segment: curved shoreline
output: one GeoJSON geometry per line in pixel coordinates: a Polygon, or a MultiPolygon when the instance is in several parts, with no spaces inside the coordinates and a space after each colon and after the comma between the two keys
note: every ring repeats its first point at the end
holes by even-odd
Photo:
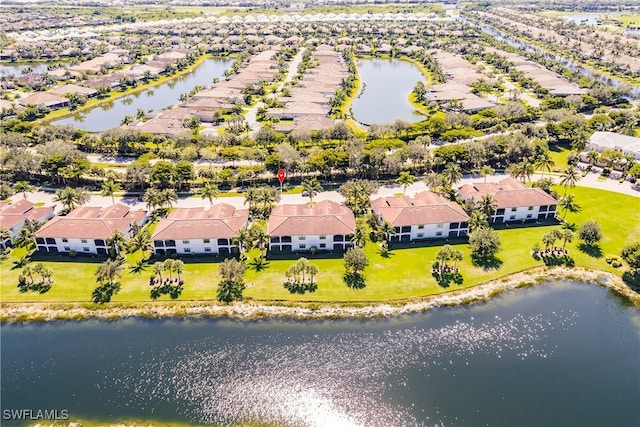
{"type": "Polygon", "coordinates": [[[511,275],[483,284],[468,288],[421,298],[395,302],[367,303],[363,306],[357,303],[321,303],[269,302],[247,301],[226,305],[201,301],[156,303],[135,303],[133,308],[126,303],[118,303],[108,304],[98,309],[87,308],[85,303],[0,303],[0,323],[48,322],[63,320],[100,319],[111,320],[133,317],[140,317],[157,319],[166,318],[219,318],[223,317],[244,320],[252,320],[264,318],[319,319],[353,318],[360,319],[387,317],[420,312],[439,307],[465,305],[485,301],[506,291],[562,279],[586,282],[609,288],[628,299],[640,310],[640,295],[631,290],[619,277],[607,272],[580,268],[555,267],[550,269],[538,268],[511,275]]]}

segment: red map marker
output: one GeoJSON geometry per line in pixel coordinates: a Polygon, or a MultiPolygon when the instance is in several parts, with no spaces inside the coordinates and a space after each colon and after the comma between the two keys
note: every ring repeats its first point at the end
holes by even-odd
{"type": "Polygon", "coordinates": [[[280,184],[282,184],[286,176],[286,173],[284,169],[279,169],[277,173],[278,180],[280,181],[280,184]]]}

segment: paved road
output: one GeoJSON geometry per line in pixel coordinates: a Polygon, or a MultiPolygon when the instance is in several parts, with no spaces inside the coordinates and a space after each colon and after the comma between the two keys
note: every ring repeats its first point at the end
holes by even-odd
{"type": "MultiPolygon", "coordinates": [[[[638,203],[640,211],[640,189],[634,188],[630,182],[620,183],[616,180],[608,179],[601,182],[598,178],[598,174],[590,173],[578,182],[579,186],[595,188],[611,191],[638,197],[638,203]]],[[[208,207],[210,202],[206,199],[202,199],[199,195],[191,196],[182,195],[176,206],[181,207],[208,207]]],[[[48,205],[52,205],[53,193],[45,191],[37,191],[26,194],[29,201],[36,202],[42,202],[48,205]]],[[[387,185],[381,187],[373,197],[392,196],[404,192],[401,185],[387,185]]],[[[146,209],[145,204],[136,196],[123,198],[115,196],[115,201],[123,203],[134,209],[146,209]]],[[[310,198],[298,194],[282,195],[281,204],[297,204],[309,202],[310,198]]],[[[331,200],[340,203],[345,199],[336,191],[326,191],[315,196],[314,201],[331,200]]],[[[98,195],[93,195],[87,206],[108,206],[112,204],[112,198],[98,195]]],[[[219,197],[214,203],[224,202],[237,207],[244,207],[244,197],[219,197]]],[[[406,194],[412,195],[428,189],[424,182],[420,181],[407,187],[406,194]]],[[[478,176],[465,176],[458,185],[475,182],[480,182],[485,178],[478,176]]],[[[501,174],[487,177],[488,182],[499,181],[506,176],[501,174]]],[[[558,182],[560,178],[558,174],[548,174],[544,177],[552,177],[558,182]]],[[[541,174],[536,174],[532,177],[534,181],[541,178],[541,174]]],[[[55,210],[63,209],[58,203],[55,210]]],[[[21,196],[17,194],[12,198],[16,200],[21,196]]]]}

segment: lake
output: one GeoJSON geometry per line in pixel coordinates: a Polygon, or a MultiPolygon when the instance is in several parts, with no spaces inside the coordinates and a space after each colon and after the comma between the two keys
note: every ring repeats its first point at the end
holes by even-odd
{"type": "Polygon", "coordinates": [[[409,96],[417,82],[421,80],[424,82],[424,78],[418,69],[411,62],[395,59],[359,59],[357,67],[360,79],[360,85],[357,98],[352,101],[351,108],[355,120],[366,125],[392,123],[397,119],[402,119],[411,122],[417,122],[425,119],[424,115],[418,114],[408,100],[409,96]]]}
{"type": "Polygon", "coordinates": [[[53,66],[54,62],[35,62],[31,63],[27,62],[16,63],[8,62],[0,62],[0,76],[12,76],[19,77],[24,75],[30,72],[37,73],[43,73],[48,71],[49,64],[53,66]]]}
{"type": "MultiPolygon", "coordinates": [[[[423,313],[388,319],[319,321],[152,320],[134,319],[2,326],[2,409],[67,410],[71,421],[79,419],[104,421],[137,420],[207,424],[222,424],[249,420],[308,426],[443,426],[640,426],[640,312],[607,289],[581,283],[560,281],[504,294],[480,305],[436,309],[423,313]]],[[[3,425],[20,425],[5,419],[3,425]]]]}
{"type": "Polygon", "coordinates": [[[135,117],[137,110],[141,109],[146,112],[150,110],[157,111],[178,103],[181,94],[190,92],[197,85],[208,87],[212,85],[214,78],[222,78],[223,72],[231,66],[232,60],[227,58],[207,58],[190,73],[171,79],[159,86],[149,88],[139,92],[119,98],[109,102],[105,102],[85,112],[76,112],[71,116],[61,119],[52,121],[51,124],[60,126],[67,125],[93,132],[103,131],[120,125],[123,118],[127,115],[135,117]]]}

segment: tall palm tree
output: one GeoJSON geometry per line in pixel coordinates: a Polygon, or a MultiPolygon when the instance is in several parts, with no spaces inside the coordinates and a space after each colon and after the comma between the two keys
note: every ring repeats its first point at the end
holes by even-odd
{"type": "Polygon", "coordinates": [[[354,247],[364,247],[366,240],[366,235],[367,231],[366,223],[360,219],[356,223],[355,231],[350,240],[354,247]]]}
{"type": "Polygon", "coordinates": [[[569,194],[562,197],[559,201],[559,205],[560,209],[564,210],[563,219],[565,219],[568,212],[576,213],[580,211],[580,207],[575,201],[575,197],[573,194],[569,194]]]}
{"type": "Polygon", "coordinates": [[[404,171],[400,173],[399,177],[395,181],[403,186],[403,194],[406,194],[406,189],[407,187],[415,182],[415,177],[411,175],[408,171],[404,171]]]}
{"type": "Polygon", "coordinates": [[[118,183],[113,180],[108,180],[102,184],[101,191],[101,195],[106,197],[109,196],[112,198],[112,203],[115,204],[114,194],[119,191],[121,191],[121,187],[119,183],[118,183]]]}
{"type": "Polygon", "coordinates": [[[139,250],[143,252],[148,251],[153,251],[154,247],[151,238],[150,232],[147,230],[141,230],[133,236],[130,240],[128,244],[128,248],[129,252],[133,253],[139,251],[139,250]]]}
{"type": "Polygon", "coordinates": [[[56,190],[54,198],[51,200],[54,202],[60,202],[65,208],[69,210],[73,210],[76,206],[80,206],[86,203],[90,200],[90,196],[86,189],[82,188],[77,189],[70,187],[65,187],[64,189],[60,189],[56,190]]]}
{"type": "Polygon", "coordinates": [[[576,170],[574,166],[568,166],[565,170],[561,177],[560,183],[564,186],[564,194],[566,194],[568,186],[569,187],[573,188],[580,179],[580,173],[576,170]]]}
{"type": "Polygon", "coordinates": [[[550,172],[555,163],[550,156],[548,151],[545,151],[539,155],[536,159],[534,164],[536,168],[542,170],[541,176],[544,177],[544,171],[550,172]]]}
{"type": "Polygon", "coordinates": [[[202,200],[203,199],[208,199],[210,203],[211,206],[213,202],[213,198],[217,198],[219,191],[218,187],[215,183],[207,182],[203,187],[201,193],[202,200]]]}
{"type": "Polygon", "coordinates": [[[563,232],[562,236],[563,238],[563,244],[562,248],[564,249],[567,243],[573,241],[574,234],[571,230],[567,229],[566,228],[563,232]]]}
{"type": "Polygon", "coordinates": [[[590,150],[587,154],[587,159],[589,160],[589,164],[593,166],[594,165],[596,164],[600,156],[600,155],[597,151],[593,150],[590,150]]]}
{"type": "Polygon", "coordinates": [[[488,227],[489,224],[487,218],[486,214],[480,210],[474,210],[471,214],[468,223],[469,231],[472,232],[480,228],[488,227]]]}
{"type": "Polygon", "coordinates": [[[160,281],[162,281],[162,273],[164,270],[164,263],[159,261],[154,263],[153,268],[154,274],[158,276],[160,281]]]}
{"type": "Polygon", "coordinates": [[[170,208],[174,205],[172,204],[177,201],[178,197],[174,189],[166,188],[168,189],[165,189],[160,192],[160,196],[161,206],[168,205],[169,209],[170,208]]]}
{"type": "Polygon", "coordinates": [[[383,221],[383,223],[379,226],[378,231],[378,237],[386,241],[390,241],[392,237],[396,235],[397,233],[395,228],[391,223],[387,221],[383,221]]]}
{"type": "Polygon", "coordinates": [[[154,210],[161,205],[161,193],[159,189],[152,188],[147,189],[142,197],[142,201],[146,203],[147,209],[152,211],[156,211],[154,210]]]}
{"type": "Polygon", "coordinates": [[[313,178],[303,181],[302,185],[303,187],[303,191],[304,191],[308,192],[310,199],[311,203],[313,203],[313,199],[316,194],[323,191],[323,189],[316,177],[313,177],[313,178]]]}
{"type": "Polygon", "coordinates": [[[22,193],[24,199],[28,199],[27,198],[26,192],[30,192],[34,189],[33,188],[27,181],[17,181],[14,185],[14,191],[18,193],[22,193]]]}
{"type": "Polygon", "coordinates": [[[181,278],[181,274],[184,270],[185,265],[183,261],[179,260],[174,260],[173,262],[172,269],[177,275],[179,281],[181,278]]]}
{"type": "Polygon", "coordinates": [[[248,204],[250,206],[249,207],[250,212],[255,205],[256,205],[260,198],[260,193],[259,189],[254,187],[249,187],[245,193],[245,197],[244,204],[248,204]]]}
{"type": "Polygon", "coordinates": [[[119,254],[123,254],[126,250],[127,244],[127,240],[125,235],[119,230],[115,230],[110,238],[106,242],[109,253],[111,258],[115,258],[119,254]]]}
{"type": "Polygon", "coordinates": [[[484,182],[486,183],[487,176],[491,176],[495,174],[495,171],[491,166],[487,165],[483,165],[480,170],[480,174],[484,177],[484,182]]]}
{"type": "Polygon", "coordinates": [[[100,284],[104,284],[113,285],[118,277],[122,277],[121,276],[124,266],[123,259],[119,258],[117,259],[108,259],[99,265],[95,273],[96,279],[100,284]]]}
{"type": "Polygon", "coordinates": [[[169,280],[172,280],[172,275],[174,263],[178,260],[176,260],[169,258],[170,259],[166,259],[163,263],[163,269],[169,273],[169,280]]]}
{"type": "Polygon", "coordinates": [[[452,187],[461,179],[462,175],[461,167],[455,163],[449,163],[442,172],[442,176],[444,176],[449,187],[452,187]]]}
{"type": "Polygon", "coordinates": [[[240,254],[243,255],[247,251],[251,249],[251,236],[249,232],[246,228],[240,228],[236,234],[235,240],[236,240],[240,254]]]}

